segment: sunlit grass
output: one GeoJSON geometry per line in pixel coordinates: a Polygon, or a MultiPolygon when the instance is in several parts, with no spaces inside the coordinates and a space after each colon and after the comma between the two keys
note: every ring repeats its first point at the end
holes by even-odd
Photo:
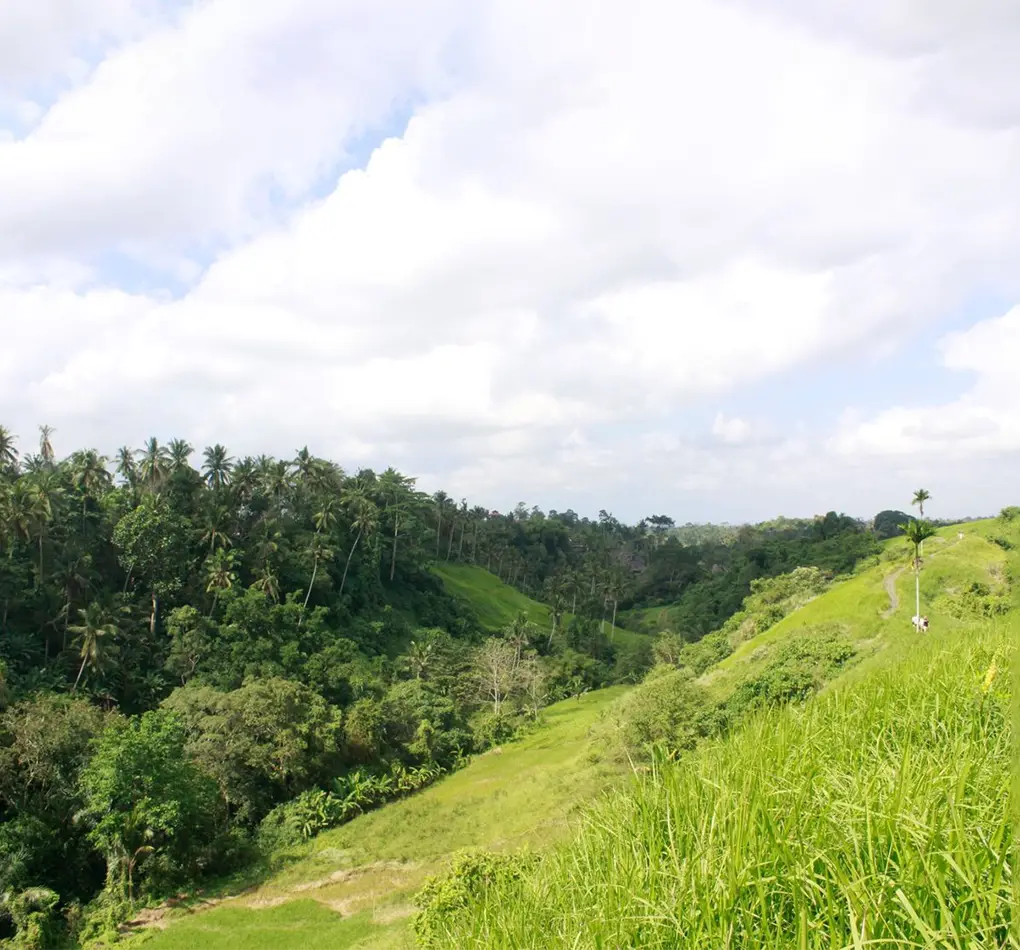
{"type": "Polygon", "coordinates": [[[1010,934],[1013,864],[1009,853],[1013,832],[1008,804],[1011,759],[1007,676],[989,672],[995,662],[1001,671],[1018,633],[1015,614],[1007,621],[951,630],[914,649],[895,649],[847,684],[806,705],[757,716],[737,733],[679,764],[659,768],[628,792],[594,806],[578,839],[546,855],[521,884],[483,894],[478,905],[452,923],[445,946],[484,948],[571,947],[725,948],[1018,947],[1010,934]]]}

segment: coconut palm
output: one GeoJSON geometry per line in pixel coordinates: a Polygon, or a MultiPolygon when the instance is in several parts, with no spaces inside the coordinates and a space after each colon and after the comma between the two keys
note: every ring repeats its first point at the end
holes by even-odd
{"type": "Polygon", "coordinates": [[[107,467],[108,459],[93,449],[73,453],[71,460],[72,484],[82,495],[82,523],[84,529],[88,501],[95,498],[110,485],[111,477],[107,467]]]}
{"type": "Polygon", "coordinates": [[[17,470],[19,454],[15,446],[16,437],[10,431],[4,427],[0,425],[0,469],[17,470]]]}
{"type": "Polygon", "coordinates": [[[138,468],[135,456],[135,452],[127,446],[122,446],[117,452],[117,457],[116,472],[131,489],[135,488],[138,481],[138,468]]]}
{"type": "Polygon", "coordinates": [[[230,482],[234,461],[224,446],[217,443],[211,447],[207,447],[203,452],[204,462],[202,470],[208,485],[214,490],[218,490],[227,486],[230,482]]]}
{"type": "Polygon", "coordinates": [[[920,618],[920,603],[919,580],[921,565],[921,548],[925,539],[934,535],[935,530],[931,523],[927,521],[914,519],[905,524],[899,525],[905,534],[907,541],[913,548],[913,564],[915,576],[916,608],[915,616],[920,618]]]}
{"type": "Polygon", "coordinates": [[[171,474],[175,474],[190,467],[188,460],[194,452],[194,448],[190,443],[183,439],[172,439],[168,446],[169,463],[168,466],[171,474]]]}
{"type": "Polygon", "coordinates": [[[54,433],[55,429],[48,425],[39,425],[40,437],[40,456],[46,466],[50,466],[54,463],[55,457],[53,448],[50,437],[54,433]]]}
{"type": "Polygon", "coordinates": [[[215,609],[221,592],[232,588],[237,579],[235,571],[236,555],[223,549],[216,551],[207,558],[205,563],[206,585],[206,592],[214,594],[209,616],[211,617],[215,609]]]}
{"type": "Polygon", "coordinates": [[[149,491],[155,493],[159,491],[168,474],[171,460],[168,448],[159,444],[157,438],[151,437],[144,448],[138,451],[140,458],[138,469],[139,475],[149,491]]]}
{"type": "Polygon", "coordinates": [[[354,541],[348,555],[342,577],[339,596],[342,597],[350,565],[356,549],[363,536],[370,534],[374,531],[378,520],[378,508],[367,496],[359,486],[345,493],[345,504],[351,514],[351,527],[356,533],[354,541]]]}
{"type": "Polygon", "coordinates": [[[266,565],[259,573],[256,579],[251,586],[252,589],[258,590],[275,603],[279,601],[280,591],[278,578],[269,565],[266,565]]]}
{"type": "Polygon", "coordinates": [[[86,609],[78,611],[81,623],[68,627],[69,631],[77,636],[80,643],[80,654],[82,662],[72,690],[76,690],[86,666],[97,671],[102,665],[104,660],[114,652],[116,648],[112,641],[118,636],[119,631],[115,624],[107,620],[98,605],[90,604],[86,609]],[[104,645],[103,640],[108,638],[108,642],[104,645]]]}

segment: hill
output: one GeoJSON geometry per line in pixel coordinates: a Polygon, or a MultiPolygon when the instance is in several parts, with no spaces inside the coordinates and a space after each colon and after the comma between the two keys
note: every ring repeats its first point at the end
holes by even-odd
{"type": "MultiPolygon", "coordinates": [[[[532,599],[482,567],[466,564],[447,563],[434,566],[432,570],[442,581],[446,589],[473,612],[484,629],[494,632],[502,629],[515,619],[520,613],[524,613],[532,623],[548,631],[552,625],[552,615],[548,606],[532,599]]],[[[607,619],[605,626],[607,634],[616,644],[634,647],[649,643],[650,637],[623,627],[619,618],[614,631],[607,619]]],[[[573,617],[568,611],[561,619],[561,625],[568,624],[573,617]]]]}
{"type": "Polygon", "coordinates": [[[190,908],[142,916],[148,928],[131,938],[128,945],[157,950],[236,948],[279,950],[286,948],[400,948],[414,946],[410,930],[411,896],[427,876],[445,866],[451,853],[466,847],[511,848],[527,843],[544,844],[563,835],[578,805],[624,777],[621,769],[591,760],[586,751],[589,729],[626,690],[620,686],[557,703],[543,711],[543,725],[524,739],[476,758],[466,767],[416,795],[360,817],[282,856],[287,866],[260,885],[225,899],[194,903],[190,908]]]}
{"type": "Polygon", "coordinates": [[[1014,525],[987,521],[944,530],[927,542],[921,588],[931,632],[919,633],[912,628],[913,592],[902,539],[888,542],[878,560],[750,639],[701,677],[700,685],[732,718],[728,730],[671,763],[660,755],[633,787],[592,806],[577,837],[540,856],[511,856],[481,868],[466,862],[444,892],[464,884],[461,901],[429,904],[426,914],[431,945],[443,947],[863,947],[867,946],[1020,947],[1009,931],[1014,884],[1010,848],[1016,831],[1007,804],[1011,750],[1009,665],[1020,630],[1020,607],[1015,584],[1020,533],[1014,525]],[[806,705],[752,700],[814,691],[819,670],[802,648],[809,642],[839,645],[839,674],[806,705]]]}

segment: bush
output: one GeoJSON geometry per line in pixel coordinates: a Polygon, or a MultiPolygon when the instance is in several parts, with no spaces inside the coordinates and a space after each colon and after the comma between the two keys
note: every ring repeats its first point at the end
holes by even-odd
{"type": "Polygon", "coordinates": [[[1009,609],[1009,601],[1007,597],[993,593],[987,585],[977,582],[973,582],[961,592],[953,594],[942,594],[934,600],[933,607],[940,612],[948,614],[958,619],[983,619],[1006,613],[1009,609]]]}
{"type": "Polygon", "coordinates": [[[718,710],[702,688],[696,684],[689,671],[658,668],[620,705],[624,740],[630,748],[637,750],[660,744],[673,753],[692,749],[699,739],[717,732],[720,725],[718,710]]]}
{"type": "Polygon", "coordinates": [[[819,689],[848,663],[857,654],[854,646],[848,641],[840,628],[834,626],[815,629],[784,644],[761,672],[744,682],[727,702],[730,713],[739,713],[750,707],[771,706],[803,699],[819,689]]]}
{"type": "Polygon", "coordinates": [[[451,867],[445,874],[430,878],[415,897],[414,901],[419,910],[414,922],[414,930],[420,946],[427,948],[440,946],[443,937],[449,934],[450,926],[456,922],[458,916],[490,887],[501,888],[520,880],[524,874],[534,863],[534,857],[527,852],[498,853],[481,850],[468,850],[455,854],[451,867]]]}

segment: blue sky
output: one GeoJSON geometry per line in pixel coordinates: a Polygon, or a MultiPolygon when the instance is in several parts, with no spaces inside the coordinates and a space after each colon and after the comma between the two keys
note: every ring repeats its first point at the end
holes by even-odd
{"type": "Polygon", "coordinates": [[[57,451],[89,443],[106,452],[153,435],[286,455],[304,443],[348,467],[398,465],[421,483],[496,509],[526,503],[636,519],[658,510],[682,520],[744,520],[842,509],[866,517],[926,484],[947,516],[1010,504],[1020,448],[1020,386],[1007,355],[1020,349],[1020,65],[1004,52],[1020,26],[993,0],[944,11],[918,1],[860,4],[853,20],[790,0],[649,0],[593,6],[574,0],[524,10],[510,0],[348,1],[40,0],[0,12],[0,81],[0,201],[0,310],[6,346],[0,357],[0,420],[30,445],[39,422],[57,426],[57,451]],[[922,38],[929,57],[908,55],[922,38]]]}

